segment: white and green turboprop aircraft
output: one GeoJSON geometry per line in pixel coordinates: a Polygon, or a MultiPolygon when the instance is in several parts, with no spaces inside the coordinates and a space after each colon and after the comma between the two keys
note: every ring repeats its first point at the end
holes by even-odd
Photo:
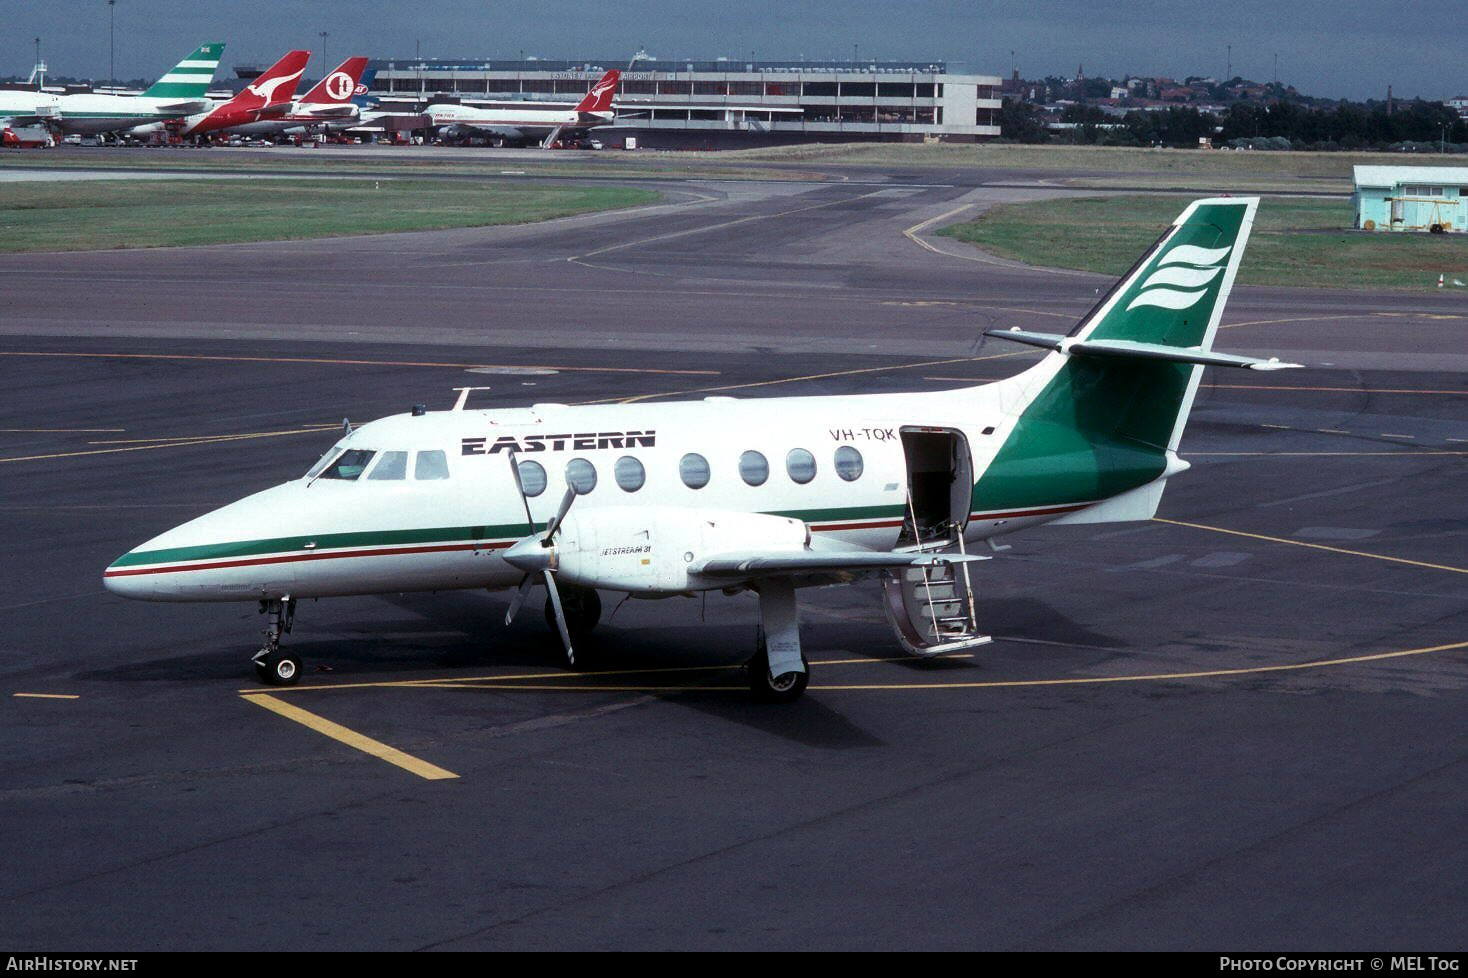
{"type": "Polygon", "coordinates": [[[269,616],[265,644],[253,661],[263,682],[288,685],[299,679],[300,660],[279,644],[300,598],[518,585],[506,622],[537,583],[547,590],[546,613],[572,659],[573,641],[597,624],[599,590],[657,597],[713,590],[758,592],[763,634],[748,670],[751,687],[762,699],[793,700],[806,688],[807,666],[799,645],[796,588],[877,573],[883,579],[885,611],[904,650],[924,657],[982,644],[973,601],[970,544],[1041,523],[1143,520],[1154,515],[1167,480],[1189,468],[1176,453],[1204,365],[1274,370],[1297,365],[1212,352],[1214,336],[1252,225],[1258,198],[1220,198],[1193,202],[1122,280],[1066,336],[1007,330],[987,334],[1051,350],[1038,364],[1004,381],[943,392],[586,406],[543,404],[517,409],[469,410],[464,389],[452,410],[392,416],[351,430],[302,477],[233,503],[166,532],[119,558],[104,572],[106,588],[126,597],[166,601],[258,601],[269,616]]]}

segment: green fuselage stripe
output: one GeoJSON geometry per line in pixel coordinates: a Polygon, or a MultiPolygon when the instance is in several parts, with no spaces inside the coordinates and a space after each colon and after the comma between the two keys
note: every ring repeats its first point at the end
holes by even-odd
{"type": "MultiPolygon", "coordinates": [[[[308,545],[317,551],[352,548],[372,548],[443,543],[517,540],[527,535],[525,524],[440,527],[401,530],[379,530],[272,538],[147,551],[134,551],[119,558],[110,566],[118,568],[157,564],[253,557],[306,550],[308,545]]],[[[791,517],[814,523],[902,516],[902,505],[890,505],[789,511],[767,514],[791,517]]],[[[544,530],[544,523],[535,526],[536,531],[544,530]]]]}

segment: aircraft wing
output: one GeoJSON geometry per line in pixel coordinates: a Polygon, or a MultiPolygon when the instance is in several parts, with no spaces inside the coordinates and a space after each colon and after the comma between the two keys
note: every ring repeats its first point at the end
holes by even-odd
{"type": "Polygon", "coordinates": [[[903,567],[924,567],[987,560],[985,556],[919,552],[903,553],[860,550],[855,548],[848,550],[813,550],[782,552],[738,551],[715,554],[689,565],[689,573],[708,577],[749,578],[775,576],[858,572],[903,567]]]}

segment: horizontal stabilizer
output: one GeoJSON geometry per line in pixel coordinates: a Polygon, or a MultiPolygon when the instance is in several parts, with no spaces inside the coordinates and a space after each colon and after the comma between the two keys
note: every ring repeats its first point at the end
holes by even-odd
{"type": "Polygon", "coordinates": [[[1062,335],[1021,330],[1016,328],[1008,330],[987,330],[984,335],[1057,351],[1069,355],[1099,356],[1164,361],[1212,366],[1227,366],[1267,371],[1303,367],[1301,364],[1283,362],[1275,358],[1265,359],[1225,354],[1198,349],[1120,339],[1082,340],[1062,335]]]}
{"type": "Polygon", "coordinates": [[[186,100],[161,104],[156,107],[159,112],[181,116],[191,115],[208,110],[211,104],[208,99],[200,99],[186,100]]]}
{"type": "Polygon", "coordinates": [[[900,567],[927,567],[989,559],[983,556],[954,554],[900,553],[853,550],[845,553],[822,550],[779,553],[748,551],[717,554],[689,565],[690,574],[718,577],[747,577],[786,574],[803,574],[873,570],[900,567]]]}
{"type": "Polygon", "coordinates": [[[351,103],[343,104],[317,104],[297,111],[297,115],[315,118],[332,119],[352,117],[357,111],[357,106],[351,103]]]}

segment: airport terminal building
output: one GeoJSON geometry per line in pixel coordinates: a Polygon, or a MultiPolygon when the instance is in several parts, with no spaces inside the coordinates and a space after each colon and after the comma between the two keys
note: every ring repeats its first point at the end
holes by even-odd
{"type": "MultiPolygon", "coordinates": [[[[623,75],[617,99],[619,121],[604,136],[638,135],[640,144],[658,146],[716,145],[720,148],[799,141],[973,141],[1000,136],[998,122],[1000,77],[959,71],[960,66],[939,62],[763,62],[721,59],[714,61],[640,61],[623,75]]],[[[377,60],[373,94],[384,108],[411,111],[413,104],[428,100],[522,99],[528,101],[577,101],[608,67],[622,67],[618,61],[551,61],[529,60],[470,62],[377,60]]]]}

